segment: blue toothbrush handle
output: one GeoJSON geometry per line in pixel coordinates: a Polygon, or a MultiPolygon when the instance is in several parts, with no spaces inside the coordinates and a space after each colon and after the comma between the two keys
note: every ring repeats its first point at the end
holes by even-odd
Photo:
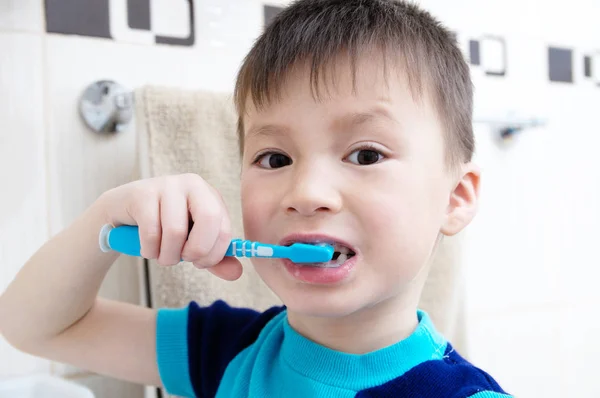
{"type": "MultiPolygon", "coordinates": [[[[274,258],[288,258],[292,261],[298,263],[311,263],[326,262],[331,260],[334,248],[330,246],[317,246],[308,244],[296,243],[290,246],[271,245],[247,240],[233,239],[230,244],[226,252],[225,256],[243,257],[274,258]]],[[[141,257],[141,248],[139,230],[137,226],[124,225],[117,227],[113,227],[109,225],[105,225],[101,230],[99,240],[100,247],[104,252],[113,251],[132,256],[141,257]]]]}
{"type": "MultiPolygon", "coordinates": [[[[137,226],[124,225],[114,228],[112,228],[106,233],[105,240],[109,250],[116,251],[127,255],[140,257],[141,246],[140,243],[139,230],[137,226]]],[[[103,235],[101,231],[101,240],[103,235]]],[[[108,228],[106,225],[103,229],[104,232],[104,228],[108,228]]],[[[101,247],[103,246],[101,241],[101,247]]]]}
{"type": "MultiPolygon", "coordinates": [[[[139,228],[136,226],[124,225],[113,228],[107,225],[103,227],[100,236],[100,246],[105,251],[112,250],[127,255],[141,257],[141,246],[139,232],[139,228]]],[[[225,256],[232,256],[249,257],[256,252],[256,248],[251,247],[252,242],[248,241],[243,241],[239,239],[233,239],[226,252],[225,256]]]]}

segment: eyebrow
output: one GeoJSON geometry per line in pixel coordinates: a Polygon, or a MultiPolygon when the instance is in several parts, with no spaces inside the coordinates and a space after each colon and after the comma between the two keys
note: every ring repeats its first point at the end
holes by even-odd
{"type": "Polygon", "coordinates": [[[283,125],[268,124],[264,125],[255,126],[251,127],[248,131],[245,138],[246,139],[252,138],[258,136],[267,136],[265,137],[274,136],[278,136],[286,134],[290,129],[283,125]]]}
{"type": "MultiPolygon", "coordinates": [[[[387,119],[387,120],[397,124],[399,123],[385,107],[375,107],[367,112],[350,112],[336,119],[332,123],[332,127],[337,127],[338,129],[342,129],[350,127],[355,127],[372,122],[378,119],[387,119]]],[[[286,125],[270,124],[266,125],[260,125],[251,127],[248,131],[245,138],[247,139],[262,136],[270,137],[288,134],[290,129],[286,125]]]]}
{"type": "Polygon", "coordinates": [[[354,127],[369,123],[375,121],[379,119],[386,119],[394,123],[399,123],[387,109],[383,107],[377,107],[365,112],[353,112],[343,116],[340,118],[335,120],[333,126],[340,126],[347,127],[349,126],[354,127]]]}

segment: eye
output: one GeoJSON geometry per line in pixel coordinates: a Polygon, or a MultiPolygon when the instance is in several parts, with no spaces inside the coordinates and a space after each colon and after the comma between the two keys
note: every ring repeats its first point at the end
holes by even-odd
{"type": "Polygon", "coordinates": [[[368,146],[366,147],[360,148],[351,153],[348,157],[349,161],[358,165],[369,165],[377,163],[384,159],[384,155],[375,148],[368,146]]]}
{"type": "Polygon", "coordinates": [[[261,167],[267,169],[275,169],[284,167],[289,165],[292,163],[291,159],[287,156],[283,154],[276,152],[267,152],[257,156],[253,163],[257,164],[261,167]]]}

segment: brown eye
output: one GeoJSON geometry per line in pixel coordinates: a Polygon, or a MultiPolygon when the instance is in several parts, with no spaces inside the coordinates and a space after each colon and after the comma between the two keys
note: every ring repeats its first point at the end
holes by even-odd
{"type": "Polygon", "coordinates": [[[377,163],[385,157],[381,153],[374,149],[366,148],[368,149],[359,149],[353,152],[349,155],[348,160],[355,164],[360,165],[369,165],[377,163]]]}
{"type": "Polygon", "coordinates": [[[287,156],[280,153],[270,152],[272,153],[266,153],[259,156],[255,162],[259,164],[262,167],[266,169],[275,169],[287,166],[292,163],[291,159],[287,156]]]}

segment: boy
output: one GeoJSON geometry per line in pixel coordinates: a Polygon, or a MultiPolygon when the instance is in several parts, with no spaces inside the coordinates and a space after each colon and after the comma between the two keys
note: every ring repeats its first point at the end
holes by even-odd
{"type": "Polygon", "coordinates": [[[416,6],[389,0],[301,0],[284,10],[257,41],[241,67],[235,90],[243,164],[241,177],[245,238],[274,244],[329,242],[340,254],[334,267],[312,267],[279,260],[255,259],[253,263],[261,277],[286,305],[261,312],[231,308],[221,301],[203,309],[192,302],[187,308],[153,310],[95,298],[98,287],[117,255],[98,249],[98,232],[104,223],[139,225],[143,256],[166,266],[184,259],[225,279],[237,279],[243,271],[238,260],[223,257],[231,238],[229,217],[218,193],[197,175],[182,175],[138,181],[105,192],[75,223],[43,246],[26,264],[0,300],[0,330],[13,345],[28,352],[134,382],[164,386],[173,395],[209,397],[507,397],[492,377],[463,360],[435,329],[426,313],[416,310],[420,293],[427,276],[430,260],[442,236],[456,234],[470,222],[476,210],[480,174],[471,161],[474,146],[471,126],[472,92],[469,70],[450,32],[416,6]],[[195,221],[188,232],[188,219],[195,221]]]}

